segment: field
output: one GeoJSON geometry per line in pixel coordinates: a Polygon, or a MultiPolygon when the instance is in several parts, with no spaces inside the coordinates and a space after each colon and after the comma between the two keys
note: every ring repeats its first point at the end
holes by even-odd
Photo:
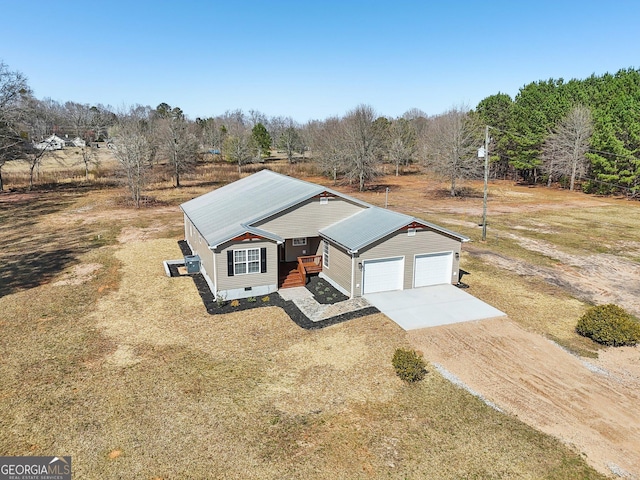
{"type": "MultiPolygon", "coordinates": [[[[394,374],[390,361],[395,349],[420,343],[379,313],[317,331],[300,330],[279,308],[269,307],[217,317],[207,315],[191,279],[165,277],[161,260],[181,257],[176,241],[183,238],[179,203],[234,179],[234,167],[203,165],[177,191],[160,171],[147,192],[151,200],[140,210],[129,207],[124,191],[109,180],[108,167],[88,184],[77,178],[65,182],[59,168],[43,169],[41,181],[47,186],[30,193],[21,188],[0,195],[0,376],[0,455],[71,455],[76,478],[328,478],[600,478],[613,470],[572,445],[527,424],[513,412],[500,413],[444,378],[431,364],[426,379],[415,386],[404,385],[394,374]]],[[[336,188],[382,206],[389,186],[389,207],[430,220],[469,235],[474,241],[464,246],[463,263],[470,292],[508,313],[514,328],[554,341],[592,361],[623,369],[637,382],[638,349],[615,355],[574,334],[574,323],[589,302],[613,301],[639,314],[637,267],[640,245],[634,231],[640,224],[640,208],[636,203],[541,188],[527,188],[501,182],[492,182],[488,242],[480,242],[481,185],[469,182],[467,196],[453,200],[442,193],[442,184],[421,174],[380,177],[376,187],[360,194],[343,185],[336,188]]],[[[8,187],[25,182],[18,169],[4,172],[8,187]]],[[[427,360],[444,364],[441,352],[423,349],[427,360]]],[[[299,166],[293,173],[330,185],[299,166]]]]}

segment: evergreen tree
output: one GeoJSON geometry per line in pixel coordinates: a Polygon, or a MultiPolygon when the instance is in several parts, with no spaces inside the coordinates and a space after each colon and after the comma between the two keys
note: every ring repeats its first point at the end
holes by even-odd
{"type": "Polygon", "coordinates": [[[262,123],[257,123],[252,129],[252,139],[258,150],[258,154],[260,158],[269,157],[272,141],[271,137],[266,128],[262,123]]]}

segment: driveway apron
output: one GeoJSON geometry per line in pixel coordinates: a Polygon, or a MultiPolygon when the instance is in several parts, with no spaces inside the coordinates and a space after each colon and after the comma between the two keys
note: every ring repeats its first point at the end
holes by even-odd
{"type": "Polygon", "coordinates": [[[406,330],[411,330],[476,320],[506,316],[503,312],[476,298],[463,290],[451,285],[446,284],[403,290],[381,292],[365,295],[367,301],[406,330]]]}

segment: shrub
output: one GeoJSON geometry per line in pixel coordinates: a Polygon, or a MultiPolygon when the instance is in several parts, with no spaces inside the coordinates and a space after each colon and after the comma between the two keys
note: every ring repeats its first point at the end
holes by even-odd
{"type": "Polygon", "coordinates": [[[266,296],[262,297],[262,302],[265,303],[266,303],[270,301],[270,297],[269,296],[266,296]]]}
{"type": "Polygon", "coordinates": [[[248,297],[247,300],[249,303],[253,303],[257,301],[255,297],[248,297]]]}
{"type": "Polygon", "coordinates": [[[233,307],[238,307],[240,304],[239,300],[235,299],[237,300],[232,300],[230,304],[233,307]]]}
{"type": "Polygon", "coordinates": [[[637,344],[640,340],[640,322],[633,316],[617,305],[611,304],[607,304],[589,308],[577,323],[576,330],[578,334],[588,337],[601,344],[609,346],[632,346],[637,344]]]}
{"type": "Polygon", "coordinates": [[[226,304],[226,298],[224,295],[218,294],[217,294],[215,299],[217,307],[220,308],[224,307],[226,304]]]}
{"type": "Polygon", "coordinates": [[[425,363],[421,356],[418,355],[415,350],[407,350],[399,348],[395,352],[392,361],[394,367],[397,375],[403,380],[409,383],[412,383],[423,379],[426,373],[425,363]]]}

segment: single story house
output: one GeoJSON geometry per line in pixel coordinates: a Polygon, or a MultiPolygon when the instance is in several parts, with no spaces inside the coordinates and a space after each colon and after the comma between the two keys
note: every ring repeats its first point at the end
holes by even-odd
{"type": "Polygon", "coordinates": [[[75,137],[71,139],[66,134],[65,139],[65,146],[70,147],[80,147],[82,148],[86,147],[86,143],[83,139],[78,136],[75,137]]]}
{"type": "Polygon", "coordinates": [[[57,135],[53,134],[46,138],[40,142],[34,142],[34,148],[41,150],[62,150],[65,145],[65,140],[57,135]]]}
{"type": "Polygon", "coordinates": [[[317,273],[350,298],[381,291],[406,289],[437,284],[457,283],[461,245],[469,238],[420,219],[374,206],[326,187],[265,170],[263,170],[182,204],[184,216],[185,238],[192,250],[200,259],[200,270],[215,296],[232,299],[262,296],[290,286],[304,285],[308,274],[317,273]]]}

